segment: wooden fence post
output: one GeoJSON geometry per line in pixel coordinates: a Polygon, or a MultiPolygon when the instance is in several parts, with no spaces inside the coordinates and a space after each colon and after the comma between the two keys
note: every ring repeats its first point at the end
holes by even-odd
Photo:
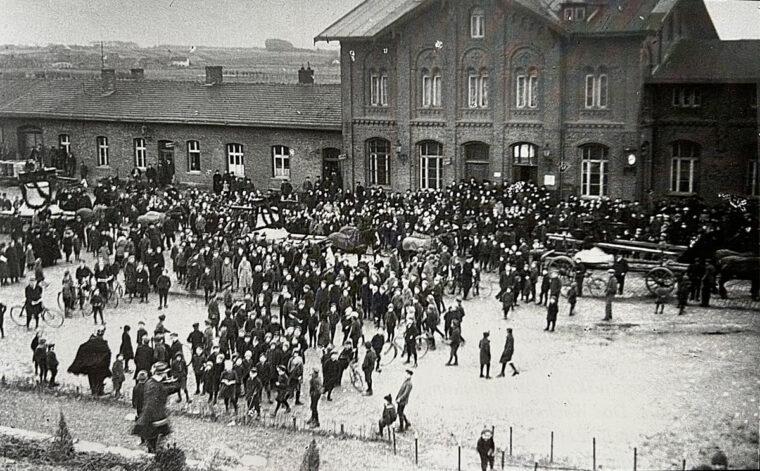
{"type": "Polygon", "coordinates": [[[397,446],[396,439],[395,430],[392,430],[392,436],[393,452],[395,456],[397,453],[397,446]]]}
{"type": "Polygon", "coordinates": [[[458,459],[457,470],[460,471],[461,471],[461,445],[459,445],[458,448],[458,459]]]}
{"type": "Polygon", "coordinates": [[[513,429],[511,425],[509,428],[509,453],[510,457],[512,456],[513,452],[513,429]]]}
{"type": "Polygon", "coordinates": [[[595,471],[596,469],[596,440],[594,436],[592,439],[592,470],[595,471]]]}
{"type": "Polygon", "coordinates": [[[505,465],[505,454],[504,450],[502,450],[501,457],[501,469],[504,469],[505,465]]]}
{"type": "Polygon", "coordinates": [[[685,457],[682,461],[682,471],[685,471],[686,469],[686,461],[685,457]]]}
{"type": "Polygon", "coordinates": [[[340,434],[343,435],[344,435],[345,431],[344,425],[342,422],[340,425],[340,434]]]}
{"type": "Polygon", "coordinates": [[[297,417],[293,417],[293,430],[296,431],[297,431],[297,417]]]}
{"type": "Polygon", "coordinates": [[[550,463],[553,463],[553,459],[554,441],[554,433],[555,432],[551,431],[550,440],[550,463]]]}
{"type": "Polygon", "coordinates": [[[638,448],[634,447],[633,464],[633,471],[637,471],[637,449],[638,448]]]}
{"type": "Polygon", "coordinates": [[[537,471],[538,469],[538,462],[534,462],[534,471],[537,471]]]}

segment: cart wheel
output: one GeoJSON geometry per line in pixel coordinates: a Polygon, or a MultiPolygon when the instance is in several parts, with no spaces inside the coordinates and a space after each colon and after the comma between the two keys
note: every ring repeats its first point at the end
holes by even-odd
{"type": "Polygon", "coordinates": [[[356,390],[360,392],[364,392],[364,382],[360,372],[358,368],[354,366],[349,368],[351,383],[356,390]]]}
{"type": "Polygon", "coordinates": [[[670,269],[663,267],[656,267],[647,272],[645,279],[645,283],[648,290],[651,294],[656,294],[656,289],[663,287],[667,288],[669,292],[672,292],[675,287],[676,282],[676,278],[674,274],[670,269]]]}
{"type": "Polygon", "coordinates": [[[559,256],[550,260],[547,266],[548,271],[554,270],[558,272],[560,280],[561,280],[563,285],[569,286],[574,280],[574,262],[570,257],[564,256],[559,256]]]}
{"type": "Polygon", "coordinates": [[[597,297],[603,296],[605,293],[607,283],[604,279],[597,277],[592,277],[585,280],[586,289],[592,296],[597,297]]]}

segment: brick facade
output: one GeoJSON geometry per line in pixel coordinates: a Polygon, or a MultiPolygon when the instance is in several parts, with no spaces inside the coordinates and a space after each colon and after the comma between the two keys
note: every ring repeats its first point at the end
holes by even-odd
{"type": "MultiPolygon", "coordinates": [[[[601,145],[607,149],[607,195],[614,198],[641,199],[650,188],[660,194],[668,194],[669,174],[662,169],[665,149],[659,144],[670,131],[654,122],[667,117],[651,114],[653,120],[643,125],[644,91],[653,69],[666,58],[670,47],[683,37],[710,37],[715,34],[702,2],[679,2],[662,22],[662,29],[634,31],[624,34],[591,35],[569,34],[518,2],[465,0],[432,2],[419,7],[375,37],[341,37],[343,130],[344,147],[348,154],[345,180],[369,183],[367,140],[379,137],[390,142],[390,187],[399,190],[420,188],[420,143],[433,140],[443,146],[442,184],[472,176],[466,161],[466,144],[476,142],[488,145],[487,179],[508,182],[530,177],[540,184],[554,179],[553,189],[561,189],[563,194],[582,194],[582,145],[601,145]],[[516,107],[517,76],[528,70],[538,71],[538,99],[536,108],[516,107]],[[442,71],[442,102],[439,108],[422,107],[422,69],[442,71]],[[468,105],[468,74],[470,69],[488,73],[488,107],[472,109],[468,105]],[[586,76],[604,74],[608,79],[607,107],[586,107],[586,76]],[[525,173],[523,167],[513,165],[512,146],[520,142],[535,145],[537,166],[525,173]],[[371,75],[387,72],[389,97],[387,107],[371,105],[371,75]],[[471,38],[470,17],[476,7],[485,14],[485,37],[471,38]],[[631,152],[638,158],[634,166],[627,163],[631,152]]],[[[711,197],[727,188],[745,195],[747,157],[731,150],[740,141],[757,140],[757,119],[728,125],[728,149],[704,162],[698,193],[711,197]],[[728,182],[714,171],[721,167],[730,167],[728,182]]],[[[703,113],[712,115],[712,125],[733,109],[718,95],[714,95],[715,106],[705,107],[703,113]]],[[[704,138],[705,129],[692,127],[682,133],[704,138]]],[[[730,106],[737,105],[747,96],[739,94],[730,106]]]]}
{"type": "Polygon", "coordinates": [[[273,178],[272,161],[272,146],[285,145],[294,151],[290,159],[290,177],[294,186],[300,185],[307,175],[312,181],[322,173],[323,150],[328,149],[342,149],[342,139],[339,131],[331,131],[169,124],[146,124],[110,122],[0,118],[4,145],[13,153],[18,153],[20,142],[19,132],[31,127],[41,130],[44,147],[58,146],[59,134],[69,134],[71,142],[71,151],[77,158],[78,168],[84,161],[89,168],[91,178],[97,178],[110,175],[128,176],[134,166],[134,139],[141,138],[146,142],[147,164],[157,164],[159,141],[170,141],[174,143],[175,174],[178,182],[205,185],[210,185],[211,177],[215,170],[227,171],[226,147],[230,142],[244,145],[244,159],[245,173],[258,189],[279,188],[279,181],[273,178]],[[201,172],[190,172],[188,168],[187,141],[198,140],[201,153],[201,172]],[[98,168],[96,138],[103,135],[108,138],[110,166],[98,168]]]}

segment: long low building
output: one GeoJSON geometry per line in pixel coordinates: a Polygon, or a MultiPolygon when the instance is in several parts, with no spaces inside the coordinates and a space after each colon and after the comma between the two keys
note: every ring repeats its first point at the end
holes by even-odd
{"type": "Polygon", "coordinates": [[[38,147],[49,153],[51,147],[73,153],[80,168],[83,162],[90,170],[89,177],[96,178],[111,175],[128,176],[135,166],[143,170],[162,161],[171,162],[178,182],[208,185],[215,170],[250,178],[257,188],[278,188],[282,179],[287,178],[298,184],[308,176],[313,180],[323,174],[340,176],[341,130],[340,85],[314,85],[312,69],[301,70],[297,84],[224,83],[222,67],[207,67],[205,82],[185,82],[144,80],[139,69],[133,70],[132,79],[117,80],[113,69],[104,69],[99,80],[0,79],[0,137],[3,159],[24,160],[38,147]]]}

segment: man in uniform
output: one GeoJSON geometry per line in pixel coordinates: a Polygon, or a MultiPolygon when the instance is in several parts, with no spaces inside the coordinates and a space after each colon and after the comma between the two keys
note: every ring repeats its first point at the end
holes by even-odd
{"type": "Polygon", "coordinates": [[[408,403],[413,386],[411,380],[413,374],[412,370],[406,369],[407,376],[400,388],[396,398],[397,406],[398,406],[399,432],[403,432],[411,425],[405,414],[405,409],[408,403]]]}
{"type": "Polygon", "coordinates": [[[145,383],[143,395],[143,408],[132,433],[139,436],[146,442],[149,453],[155,453],[158,440],[171,432],[166,405],[166,401],[169,395],[177,391],[177,382],[167,382],[167,376],[169,372],[169,366],[163,362],[158,362],[151,367],[152,376],[145,383]]]}

